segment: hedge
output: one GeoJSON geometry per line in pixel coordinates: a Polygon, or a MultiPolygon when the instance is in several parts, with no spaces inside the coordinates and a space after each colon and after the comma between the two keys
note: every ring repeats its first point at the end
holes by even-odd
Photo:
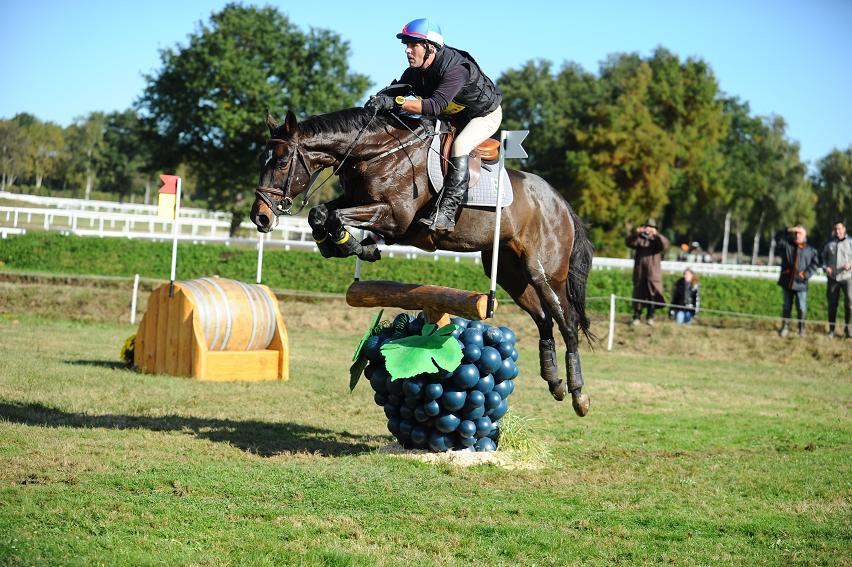
{"type": "MultiPolygon", "coordinates": [[[[0,240],[0,269],[69,275],[132,276],[137,273],[146,278],[167,279],[170,269],[171,243],[114,238],[76,237],[47,232],[34,232],[0,240]]],[[[263,282],[274,289],[319,292],[344,293],[354,274],[354,259],[324,259],[316,252],[267,249],[264,258],[263,282]]],[[[468,261],[457,262],[444,258],[436,261],[428,256],[414,259],[385,258],[376,263],[362,263],[362,279],[391,279],[409,282],[422,282],[459,288],[487,291],[489,283],[481,265],[468,261]]],[[[774,280],[720,276],[701,276],[702,308],[766,316],[780,316],[781,293],[774,280]]],[[[214,275],[254,282],[256,271],[256,250],[217,244],[196,245],[183,243],[178,246],[178,280],[214,275]]],[[[609,294],[630,297],[632,286],[630,270],[602,269],[592,271],[586,295],[590,298],[590,310],[608,311],[609,294]]],[[[813,283],[809,295],[809,314],[811,319],[826,320],[825,284],[813,283]]],[[[664,286],[670,293],[679,274],[664,275],[664,286]]],[[[629,313],[629,302],[620,301],[617,306],[622,313],[629,313]]],[[[509,297],[501,290],[498,295],[505,300],[509,297]]]]}

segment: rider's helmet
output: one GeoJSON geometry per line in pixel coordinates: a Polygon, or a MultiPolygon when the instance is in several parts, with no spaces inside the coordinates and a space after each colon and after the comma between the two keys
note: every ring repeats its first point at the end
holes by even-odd
{"type": "Polygon", "coordinates": [[[426,41],[438,47],[443,47],[444,43],[444,39],[439,25],[427,18],[422,18],[413,20],[405,25],[402,29],[402,31],[395,36],[404,42],[409,38],[426,41]]]}

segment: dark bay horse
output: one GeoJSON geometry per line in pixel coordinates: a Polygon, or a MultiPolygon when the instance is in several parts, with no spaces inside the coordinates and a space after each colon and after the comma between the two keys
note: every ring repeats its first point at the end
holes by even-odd
{"type": "MultiPolygon", "coordinates": [[[[356,242],[345,227],[364,228],[382,237],[386,242],[412,245],[431,252],[437,249],[463,252],[480,251],[486,275],[490,275],[495,217],[493,208],[460,207],[454,232],[432,235],[416,220],[428,214],[435,199],[429,188],[427,169],[428,146],[434,133],[435,122],[354,108],[309,118],[299,124],[291,111],[281,126],[270,116],[266,117],[271,136],[261,160],[260,180],[250,217],[262,233],[273,230],[277,215],[289,213],[295,197],[306,191],[321,169],[334,167],[343,189],[342,196],[310,209],[309,222],[321,253],[327,257],[356,255],[371,262],[380,258],[374,241],[356,242]]],[[[580,417],[588,412],[589,398],[581,390],[584,383],[578,351],[579,330],[591,341],[585,306],[586,285],[594,251],[583,224],[568,203],[544,180],[533,174],[509,169],[514,201],[502,210],[498,273],[498,284],[532,317],[539,329],[540,372],[554,398],[561,401],[570,390],[575,411],[580,417]],[[555,320],[566,346],[567,383],[559,378],[553,330],[555,320]]]]}

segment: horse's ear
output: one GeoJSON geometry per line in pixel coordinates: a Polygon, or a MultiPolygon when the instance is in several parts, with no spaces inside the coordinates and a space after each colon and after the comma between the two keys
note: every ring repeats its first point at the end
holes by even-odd
{"type": "Polygon", "coordinates": [[[292,111],[288,110],[284,122],[284,133],[291,134],[296,131],[297,123],[297,119],[295,115],[292,111]]]}
{"type": "Polygon", "coordinates": [[[268,111],[266,118],[266,124],[270,130],[270,134],[273,135],[275,130],[278,128],[278,124],[273,116],[268,111]]]}

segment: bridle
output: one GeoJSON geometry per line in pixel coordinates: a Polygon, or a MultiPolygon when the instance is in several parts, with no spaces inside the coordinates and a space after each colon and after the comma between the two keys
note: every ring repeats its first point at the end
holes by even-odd
{"type": "MultiPolygon", "coordinates": [[[[283,189],[272,185],[259,185],[256,189],[255,193],[270,209],[277,219],[281,214],[288,215],[299,214],[304,208],[313,194],[332,178],[338,174],[365,130],[375,118],[376,112],[360,130],[349,146],[343,158],[333,173],[324,180],[321,184],[314,188],[313,185],[324,167],[311,174],[310,163],[299,143],[296,143],[290,156],[287,161],[289,168],[286,180],[283,189]],[[291,210],[293,200],[290,196],[290,188],[295,178],[296,161],[300,161],[310,178],[302,203],[294,214],[291,210]]],[[[379,154],[363,162],[366,164],[384,158],[418,142],[427,143],[433,136],[443,133],[439,131],[430,131],[423,126],[426,131],[423,137],[419,135],[394,114],[394,118],[413,134],[414,138],[404,143],[398,142],[397,147],[379,154]]],[[[267,142],[267,147],[289,143],[281,138],[270,138],[267,142]]]]}

